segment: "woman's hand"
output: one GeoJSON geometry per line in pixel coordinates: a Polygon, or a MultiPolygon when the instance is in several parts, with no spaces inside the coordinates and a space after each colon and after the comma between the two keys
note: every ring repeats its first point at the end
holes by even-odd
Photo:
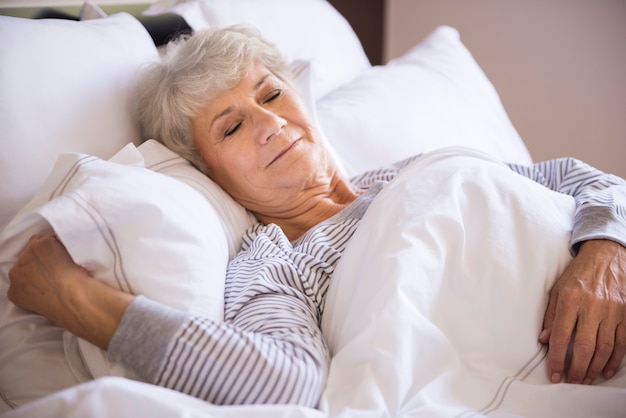
{"type": "Polygon", "coordinates": [[[44,316],[56,325],[61,326],[65,323],[68,309],[66,307],[72,305],[68,294],[74,281],[89,277],[89,273],[81,267],[75,264],[66,250],[55,235],[51,233],[33,235],[20,256],[16,265],[9,271],[10,285],[7,295],[10,301],[16,305],[44,316]]]}
{"type": "Polygon", "coordinates": [[[540,342],[549,345],[547,362],[549,379],[554,383],[559,383],[565,375],[567,382],[590,384],[602,373],[605,378],[611,378],[615,373],[626,353],[626,248],[617,243],[607,240],[593,240],[582,243],[578,253],[552,288],[544,320],[543,330],[539,338],[540,342]],[[571,343],[571,358],[567,351],[571,343]]]}
{"type": "Polygon", "coordinates": [[[92,278],[88,271],[75,263],[63,245],[53,233],[45,233],[32,236],[17,262],[9,272],[10,286],[7,293],[8,299],[16,305],[44,316],[53,323],[105,349],[117,327],[127,306],[132,300],[133,296],[114,289],[99,281],[92,278]]]}

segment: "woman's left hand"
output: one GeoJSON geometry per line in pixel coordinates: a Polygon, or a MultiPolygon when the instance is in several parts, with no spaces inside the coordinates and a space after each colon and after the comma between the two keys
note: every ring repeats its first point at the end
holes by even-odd
{"type": "Polygon", "coordinates": [[[578,253],[552,288],[544,319],[543,330],[539,338],[540,342],[549,345],[547,361],[549,378],[554,383],[559,383],[565,376],[567,382],[590,384],[602,373],[605,378],[611,378],[619,367],[626,353],[626,248],[615,242],[607,240],[592,240],[582,243],[578,253]],[[568,352],[571,343],[571,359],[568,352]]]}

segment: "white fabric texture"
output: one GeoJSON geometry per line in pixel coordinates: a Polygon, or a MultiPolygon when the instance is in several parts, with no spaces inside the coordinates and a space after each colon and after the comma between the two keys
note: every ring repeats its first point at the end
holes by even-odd
{"type": "Polygon", "coordinates": [[[138,146],[137,150],[143,158],[145,167],[178,180],[190,186],[200,193],[211,206],[212,212],[208,212],[206,216],[215,217],[214,222],[219,223],[225,235],[225,242],[216,242],[215,252],[226,250],[229,260],[240,250],[242,235],[247,228],[258,221],[242,206],[233,200],[224,190],[194,167],[186,160],[155,140],[149,140],[138,146]]]}
{"type": "Polygon", "coordinates": [[[550,287],[570,260],[569,243],[574,211],[573,198],[552,191],[517,174],[485,154],[469,149],[452,148],[431,152],[413,162],[382,190],[369,208],[338,265],[330,287],[322,326],[333,357],[324,402],[330,416],[412,416],[427,417],[472,416],[519,416],[618,417],[626,409],[626,371],[623,367],[615,378],[597,386],[550,384],[547,378],[544,350],[537,341],[550,287]]]}
{"type": "Polygon", "coordinates": [[[77,152],[109,158],[126,144],[139,139],[139,133],[130,111],[130,96],[139,68],[158,57],[158,52],[146,30],[135,18],[125,13],[104,18],[78,22],[55,19],[35,20],[0,16],[0,60],[2,64],[0,75],[0,158],[0,231],[10,220],[32,197],[50,172],[57,156],[64,152],[77,152]]]}
{"type": "Polygon", "coordinates": [[[290,405],[217,406],[175,391],[137,381],[116,377],[108,377],[95,380],[36,401],[24,408],[3,414],[2,418],[53,418],[135,418],[139,417],[162,418],[205,418],[209,417],[230,418],[252,417],[257,418],[325,418],[327,415],[315,409],[290,405]]]}
{"type": "MultiPolygon", "coordinates": [[[[144,156],[131,143],[109,161],[81,154],[66,154],[60,157],[50,177],[34,198],[9,224],[0,237],[3,247],[0,256],[4,289],[8,286],[7,272],[32,234],[53,228],[76,263],[87,268],[94,277],[126,292],[145,295],[153,300],[220,321],[223,317],[223,295],[225,271],[230,252],[234,254],[242,233],[253,221],[244,209],[223,197],[224,192],[184,160],[152,140],[141,147],[150,169],[144,168],[144,156]]],[[[42,380],[42,370],[37,370],[38,379],[23,370],[22,362],[49,360],[66,373],[66,381],[45,391],[57,390],[92,378],[111,375],[135,377],[110,361],[104,351],[66,332],[62,335],[35,315],[22,311],[7,302],[1,324],[3,336],[0,349],[3,359],[1,387],[5,388],[19,374],[25,385],[13,384],[9,399],[39,397],[38,382],[42,380]],[[28,340],[43,339],[49,343],[25,341],[24,327],[28,328],[28,340]],[[60,342],[63,346],[49,349],[60,342]]]]}
{"type": "Polygon", "coordinates": [[[258,28],[264,37],[277,45],[289,62],[299,60],[311,62],[313,70],[314,93],[317,100],[355,78],[363,71],[371,66],[359,40],[348,22],[330,3],[324,0],[236,0],[191,0],[183,1],[161,0],[153,4],[145,13],[150,14],[170,12],[180,14],[195,31],[210,27],[220,27],[236,24],[248,24],[258,28]]]}
{"type": "Polygon", "coordinates": [[[462,42],[458,32],[451,27],[443,26],[433,31],[430,35],[403,56],[383,66],[376,66],[363,72],[357,79],[343,86],[317,102],[317,111],[320,125],[329,141],[335,148],[352,175],[403,159],[409,156],[448,146],[464,146],[479,149],[507,162],[530,165],[532,161],[526,147],[510,120],[493,86],[462,42]]]}

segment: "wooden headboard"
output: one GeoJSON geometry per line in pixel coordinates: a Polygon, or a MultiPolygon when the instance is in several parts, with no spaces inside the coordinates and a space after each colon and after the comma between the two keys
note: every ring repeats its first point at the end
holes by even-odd
{"type": "Polygon", "coordinates": [[[348,21],[358,36],[371,63],[374,65],[382,64],[383,56],[383,44],[385,13],[385,0],[328,0],[348,21]]]}

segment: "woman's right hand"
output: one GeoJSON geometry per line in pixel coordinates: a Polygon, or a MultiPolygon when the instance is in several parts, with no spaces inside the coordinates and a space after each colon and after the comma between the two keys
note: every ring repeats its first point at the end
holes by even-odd
{"type": "Polygon", "coordinates": [[[18,260],[9,272],[10,286],[7,293],[8,299],[17,306],[44,316],[53,323],[105,349],[117,327],[127,306],[132,301],[133,296],[122,292],[92,278],[88,271],[74,262],[66,249],[53,232],[33,235],[18,260]]]}
{"type": "Polygon", "coordinates": [[[70,255],[54,233],[45,233],[32,236],[24,250],[20,255],[18,261],[9,272],[10,285],[7,295],[10,301],[20,307],[43,315],[56,325],[63,326],[68,307],[72,303],[66,299],[74,281],[90,276],[86,270],[74,263],[70,255]]]}

